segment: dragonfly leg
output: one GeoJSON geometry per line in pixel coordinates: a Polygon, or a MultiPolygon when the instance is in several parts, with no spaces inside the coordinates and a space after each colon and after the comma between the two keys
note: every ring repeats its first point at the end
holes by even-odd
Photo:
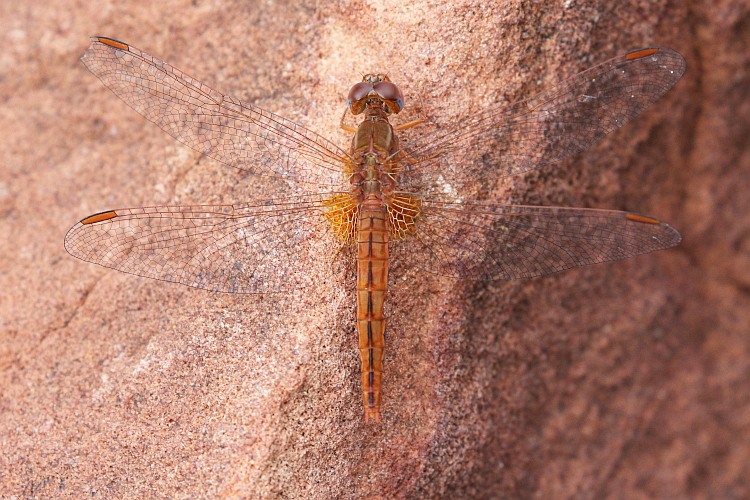
{"type": "Polygon", "coordinates": [[[419,119],[395,126],[394,127],[395,130],[399,131],[414,127],[419,125],[425,122],[427,118],[419,118],[419,119]]]}
{"type": "Polygon", "coordinates": [[[426,122],[427,118],[424,112],[424,105],[423,101],[421,97],[421,93],[417,93],[420,104],[419,108],[421,116],[417,119],[398,125],[394,126],[394,130],[398,131],[403,130],[414,127],[426,122]]]}
{"type": "Polygon", "coordinates": [[[349,125],[344,124],[344,119],[345,121],[346,114],[349,108],[347,107],[342,115],[340,123],[340,127],[344,130],[351,133],[355,133],[357,132],[357,128],[349,125]]]}

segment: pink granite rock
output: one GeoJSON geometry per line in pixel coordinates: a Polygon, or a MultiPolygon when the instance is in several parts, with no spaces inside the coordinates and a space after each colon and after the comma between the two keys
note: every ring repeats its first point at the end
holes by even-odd
{"type": "Polygon", "coordinates": [[[0,496],[22,498],[529,498],[738,498],[750,496],[750,195],[748,6],[735,0],[705,6],[638,1],[607,5],[594,2],[318,2],[282,3],[127,2],[89,5],[60,0],[54,2],[6,2],[0,6],[0,95],[2,99],[0,146],[0,445],[0,496]],[[689,69],[677,86],[638,119],[587,151],[559,164],[507,180],[494,194],[514,203],[609,208],[652,214],[679,228],[685,240],[677,248],[641,257],[515,282],[471,283],[423,276],[412,270],[392,270],[382,425],[364,426],[354,323],[354,283],[346,273],[321,279],[315,287],[285,296],[237,296],[211,293],[121,274],[70,258],[61,245],[67,228],[88,214],[116,207],[236,202],[274,186],[267,180],[230,169],[182,146],[124,105],[78,62],[91,34],[128,41],[215,87],[295,121],[345,146],[350,136],[337,128],[348,88],[364,72],[385,71],[404,88],[408,105],[404,121],[423,111],[434,125],[469,116],[495,100],[517,101],[583,69],[634,48],[661,44],[685,55],[689,69]]]}

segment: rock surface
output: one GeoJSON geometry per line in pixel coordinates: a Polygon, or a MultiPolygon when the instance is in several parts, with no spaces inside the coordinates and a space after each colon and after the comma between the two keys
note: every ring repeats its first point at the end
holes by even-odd
{"type": "Polygon", "coordinates": [[[568,498],[746,498],[750,496],[750,102],[750,9],[745,2],[550,2],[244,2],[128,1],[111,3],[61,1],[0,3],[0,230],[0,496],[10,498],[568,498]],[[674,89],[639,118],[581,155],[510,181],[508,202],[621,209],[655,215],[681,230],[685,241],[673,250],[529,280],[478,284],[431,278],[408,270],[394,270],[389,298],[389,343],[382,426],[363,425],[351,279],[324,279],[313,289],[282,297],[220,295],[121,274],[70,258],[61,245],[67,229],[87,214],[116,207],[241,201],[264,186],[263,180],[236,172],[181,146],[119,101],[78,62],[91,34],[126,40],[220,89],[296,121],[346,146],[349,137],[337,128],[347,89],[366,71],[387,71],[405,90],[413,118],[421,107],[432,122],[445,124],[467,116],[493,101],[522,99],[563,78],[630,49],[653,44],[675,48],[688,59],[688,71],[674,89]]]}

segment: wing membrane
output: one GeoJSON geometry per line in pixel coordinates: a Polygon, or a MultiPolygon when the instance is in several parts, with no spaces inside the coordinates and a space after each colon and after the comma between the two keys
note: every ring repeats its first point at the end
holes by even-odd
{"type": "MultiPolygon", "coordinates": [[[[492,280],[539,276],[574,267],[630,257],[676,245],[682,237],[667,224],[647,216],[620,211],[504,205],[495,203],[434,201],[414,195],[439,192],[456,200],[460,183],[476,182],[482,164],[496,166],[501,175],[516,174],[583,150],[632,119],[672,87],[685,70],[685,60],[672,50],[654,47],[635,51],[589,69],[529,100],[504,108],[492,108],[403,153],[405,186],[417,188],[411,193],[404,193],[402,200],[410,212],[402,217],[404,240],[392,243],[393,257],[432,273],[466,279],[492,280]],[[446,158],[457,149],[483,153],[483,160],[465,168],[447,168],[446,158]]],[[[268,293],[308,286],[312,275],[303,266],[337,252],[337,240],[325,218],[335,222],[339,211],[348,220],[358,210],[352,193],[329,193],[271,200],[254,204],[117,209],[87,217],[71,228],[65,239],[66,249],[75,257],[129,273],[215,291],[239,293],[268,293]]],[[[185,144],[228,165],[305,184],[303,192],[341,184],[350,156],[322,137],[276,115],[217,92],[175,68],[121,42],[97,36],[82,59],[86,66],[131,107],[185,144]]]]}
{"type": "Polygon", "coordinates": [[[188,285],[197,288],[230,293],[262,293],[287,291],[312,284],[308,265],[336,252],[336,242],[322,216],[324,199],[316,195],[256,204],[201,206],[150,207],[113,210],[85,218],[70,229],[65,238],[65,247],[70,254],[83,260],[135,275],[188,285]]]}
{"type": "Polygon", "coordinates": [[[668,91],[679,79],[685,71],[685,59],[672,49],[653,47],[637,50],[610,60],[578,74],[531,99],[505,107],[495,106],[468,120],[460,121],[443,133],[438,133],[437,138],[423,137],[420,144],[407,150],[412,170],[431,177],[429,170],[438,171],[445,181],[459,185],[476,179],[477,172],[464,164],[452,174],[445,164],[436,167],[435,161],[455,150],[476,151],[482,155],[482,161],[470,162],[478,168],[489,164],[502,176],[512,175],[536,168],[545,163],[554,162],[586,149],[609,133],[629,122],[668,91]]]}
{"type": "Polygon", "coordinates": [[[549,274],[570,268],[626,258],[674,246],[681,241],[680,233],[665,223],[647,216],[619,211],[553,207],[518,206],[479,202],[457,203],[423,201],[421,208],[422,214],[415,227],[413,237],[394,244],[392,254],[401,261],[430,273],[464,279],[483,280],[515,279],[549,274]]]}
{"type": "Polygon", "coordinates": [[[223,94],[200,82],[181,71],[132,46],[104,37],[92,37],[90,46],[81,59],[85,66],[121,99],[139,113],[179,141],[195,150],[230,166],[260,174],[287,179],[310,185],[337,186],[342,182],[341,173],[349,156],[346,152],[321,136],[279,116],[223,94]]]}

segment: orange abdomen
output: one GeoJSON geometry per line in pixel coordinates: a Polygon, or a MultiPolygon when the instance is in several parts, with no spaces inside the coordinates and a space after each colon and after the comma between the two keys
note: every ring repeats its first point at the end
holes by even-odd
{"type": "Polygon", "coordinates": [[[380,203],[371,204],[365,203],[360,208],[357,232],[358,261],[357,284],[357,327],[359,335],[359,348],[362,366],[362,385],[366,423],[371,419],[379,422],[384,353],[385,349],[385,319],[383,313],[384,298],[387,292],[388,268],[388,216],[386,207],[380,203]]]}

